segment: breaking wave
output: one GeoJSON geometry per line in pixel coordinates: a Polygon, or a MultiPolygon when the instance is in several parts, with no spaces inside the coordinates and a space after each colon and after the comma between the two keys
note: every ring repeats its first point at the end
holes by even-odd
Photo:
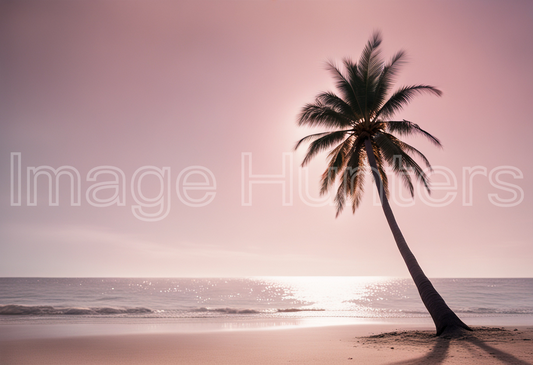
{"type": "Polygon", "coordinates": [[[286,313],[297,312],[312,311],[316,311],[321,312],[326,310],[324,309],[314,309],[312,308],[308,309],[302,308],[289,308],[287,309],[278,309],[277,312],[280,313],[286,313]]]}
{"type": "Polygon", "coordinates": [[[0,315],[106,315],[129,314],[137,314],[152,313],[153,311],[147,308],[141,307],[124,308],[108,307],[65,307],[43,306],[10,305],[0,305],[0,315]]]}
{"type": "Polygon", "coordinates": [[[204,307],[202,307],[191,310],[192,312],[209,313],[214,313],[235,314],[256,314],[261,313],[261,312],[251,309],[246,309],[224,308],[216,308],[212,309],[204,307]]]}

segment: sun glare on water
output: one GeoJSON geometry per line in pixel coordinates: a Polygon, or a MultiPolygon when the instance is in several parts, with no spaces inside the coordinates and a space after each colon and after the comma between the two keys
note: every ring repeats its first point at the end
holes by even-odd
{"type": "Polygon", "coordinates": [[[288,303],[299,304],[299,310],[304,311],[321,311],[325,310],[339,312],[352,311],[368,311],[368,306],[366,302],[379,300],[379,296],[375,295],[384,290],[391,278],[385,277],[307,277],[266,277],[258,279],[273,286],[283,288],[285,292],[284,299],[288,303]]]}

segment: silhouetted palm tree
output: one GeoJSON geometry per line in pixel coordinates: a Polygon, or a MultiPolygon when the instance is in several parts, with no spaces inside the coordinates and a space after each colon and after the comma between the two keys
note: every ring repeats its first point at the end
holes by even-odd
{"type": "Polygon", "coordinates": [[[438,335],[454,332],[459,329],[469,329],[447,305],[426,276],[408,246],[398,226],[388,201],[388,182],[384,167],[389,164],[413,196],[412,174],[429,190],[428,176],[412,157],[420,158],[430,170],[430,163],[421,152],[394,136],[421,135],[437,146],[441,146],[439,140],[410,121],[390,119],[410,102],[415,95],[426,93],[441,96],[441,91],[430,85],[415,85],[401,87],[389,96],[396,75],[406,56],[403,51],[397,52],[387,64],[380,56],[381,35],[376,31],[365,47],[359,61],[343,59],[343,69],[329,61],[328,66],[336,82],[338,93],[321,92],[313,103],[305,105],[298,119],[299,125],[325,127],[328,131],[307,136],[297,143],[296,148],[304,142],[310,142],[302,167],[320,152],[331,149],[328,156],[328,167],[321,178],[321,194],[325,193],[338,181],[336,197],[337,217],[343,209],[347,198],[351,200],[352,210],[356,210],[362,198],[366,165],[370,165],[386,218],[401,254],[416,285],[422,300],[434,321],[438,335]]]}

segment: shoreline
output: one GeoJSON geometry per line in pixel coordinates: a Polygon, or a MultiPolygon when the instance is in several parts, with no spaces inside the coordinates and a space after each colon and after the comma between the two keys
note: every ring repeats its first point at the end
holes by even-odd
{"type": "Polygon", "coordinates": [[[412,326],[432,328],[431,318],[394,318],[390,319],[370,318],[251,318],[225,318],[189,318],[185,319],[123,318],[100,318],[59,320],[48,318],[30,319],[23,321],[12,321],[0,323],[0,341],[76,337],[101,336],[144,335],[155,334],[187,334],[262,331],[278,331],[296,329],[351,326],[357,328],[412,326]]]}
{"type": "MultiPolygon", "coordinates": [[[[166,332],[156,326],[148,333],[149,324],[144,325],[144,332],[126,332],[122,329],[114,333],[92,333],[88,328],[98,328],[98,324],[85,324],[85,332],[72,335],[42,336],[35,338],[19,338],[15,337],[0,339],[0,363],[7,365],[41,364],[70,365],[100,364],[108,365],[227,364],[280,364],[289,362],[299,364],[339,364],[344,363],[377,365],[456,364],[505,364],[533,365],[533,323],[515,326],[489,326],[481,327],[468,321],[476,330],[473,338],[461,340],[446,340],[436,337],[430,320],[426,323],[385,323],[381,322],[337,325],[311,326],[286,326],[178,332],[170,329],[166,332]]],[[[29,325],[25,328],[32,331],[39,327],[50,330],[52,325],[29,325]]],[[[0,325],[2,332],[6,329],[6,325],[0,325]]],[[[74,323],[65,326],[77,327],[74,323]]],[[[110,329],[117,324],[109,324],[110,329]]]]}
{"type": "MultiPolygon", "coordinates": [[[[132,335],[155,334],[183,334],[221,332],[252,331],[268,331],[277,330],[351,326],[355,328],[393,328],[424,328],[433,329],[434,325],[430,317],[369,318],[333,317],[308,317],[266,318],[240,316],[238,317],[187,318],[146,318],[94,317],[79,318],[67,317],[59,318],[55,317],[0,318],[0,341],[46,338],[132,335]]],[[[502,327],[533,327],[533,315],[523,316],[477,317],[461,317],[469,326],[502,327]]]]}

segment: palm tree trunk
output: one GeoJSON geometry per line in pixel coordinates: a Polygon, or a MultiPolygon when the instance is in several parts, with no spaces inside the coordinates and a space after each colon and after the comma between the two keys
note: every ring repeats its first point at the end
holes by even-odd
{"type": "Polygon", "coordinates": [[[466,324],[462,322],[452,310],[448,306],[426,276],[408,246],[396,221],[384,191],[383,184],[377,166],[372,145],[370,139],[366,139],[365,145],[368,158],[376,184],[384,213],[395,240],[398,248],[405,262],[422,300],[424,304],[431,316],[436,326],[437,336],[444,333],[448,334],[452,334],[462,329],[471,330],[466,324]]]}

